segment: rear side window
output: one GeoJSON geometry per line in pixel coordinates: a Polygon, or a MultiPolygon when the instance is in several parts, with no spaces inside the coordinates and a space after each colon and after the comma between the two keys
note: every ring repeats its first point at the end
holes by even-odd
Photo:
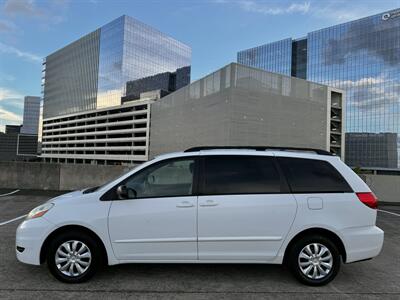
{"type": "Polygon", "coordinates": [[[275,165],[273,158],[269,157],[251,156],[205,156],[203,193],[209,195],[236,194],[250,194],[277,193],[281,192],[281,186],[280,177],[275,165]]]}
{"type": "Polygon", "coordinates": [[[335,193],[352,192],[351,188],[339,172],[328,162],[320,160],[293,158],[287,158],[279,157],[278,161],[282,168],[287,178],[289,184],[293,193],[328,193],[326,192],[335,193]]]}

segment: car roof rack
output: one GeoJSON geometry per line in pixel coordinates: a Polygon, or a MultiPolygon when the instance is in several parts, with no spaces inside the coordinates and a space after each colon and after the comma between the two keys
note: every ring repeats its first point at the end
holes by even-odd
{"type": "Polygon", "coordinates": [[[290,151],[297,152],[295,151],[304,152],[313,152],[320,155],[325,155],[334,156],[334,154],[325,150],[313,148],[293,147],[268,146],[199,146],[197,147],[193,147],[185,150],[184,152],[196,152],[204,150],[218,150],[241,149],[248,150],[265,151],[269,150],[284,151],[290,151]]]}

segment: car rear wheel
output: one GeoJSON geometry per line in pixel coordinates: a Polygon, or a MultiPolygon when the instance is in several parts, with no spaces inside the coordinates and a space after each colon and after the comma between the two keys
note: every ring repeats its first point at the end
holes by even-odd
{"type": "Polygon", "coordinates": [[[340,268],[340,254],[336,245],[329,239],[323,236],[314,235],[314,236],[304,237],[297,241],[291,248],[289,253],[288,262],[290,268],[294,276],[301,282],[308,285],[316,286],[325,285],[335,278],[340,268]]]}
{"type": "Polygon", "coordinates": [[[93,238],[85,233],[72,232],[70,233],[63,233],[55,237],[50,243],[47,255],[47,263],[50,271],[54,277],[61,281],[71,283],[78,283],[86,281],[94,275],[98,268],[100,261],[101,261],[97,243],[93,238]]]}

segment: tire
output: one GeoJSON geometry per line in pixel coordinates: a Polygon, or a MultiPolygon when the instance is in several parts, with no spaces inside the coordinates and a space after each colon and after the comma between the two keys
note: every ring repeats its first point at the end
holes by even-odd
{"type": "Polygon", "coordinates": [[[50,273],[57,279],[63,282],[70,283],[81,283],[87,281],[95,274],[99,267],[101,262],[101,257],[100,246],[97,241],[87,234],[83,232],[63,232],[50,241],[46,259],[50,273]],[[56,259],[58,259],[58,263],[56,263],[56,259]]]}
{"type": "Polygon", "coordinates": [[[289,250],[287,264],[295,278],[304,284],[312,286],[321,286],[326,284],[333,280],[340,270],[341,258],[338,248],[330,239],[320,235],[313,235],[304,237],[295,242],[289,250]]]}

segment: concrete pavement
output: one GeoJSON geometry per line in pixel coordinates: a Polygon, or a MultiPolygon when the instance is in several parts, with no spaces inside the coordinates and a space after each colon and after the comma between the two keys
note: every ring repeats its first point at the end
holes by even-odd
{"type": "MultiPolygon", "coordinates": [[[[112,298],[135,299],[263,299],[267,298],[282,299],[292,298],[297,299],[318,299],[322,298],[337,299],[349,298],[368,299],[400,299],[400,217],[379,211],[378,216],[378,224],[385,232],[385,240],[383,252],[375,259],[368,261],[346,265],[342,265],[341,271],[335,280],[327,286],[313,288],[299,284],[283,266],[263,265],[227,265],[149,264],[123,265],[108,267],[101,271],[89,282],[77,285],[71,285],[60,283],[49,274],[45,265],[39,267],[26,265],[18,262],[15,257],[15,230],[22,219],[0,226],[0,298],[13,299],[44,297],[52,299],[108,299],[112,298]]],[[[24,191],[7,196],[0,196],[0,223],[28,213],[30,209],[49,199],[52,195],[29,191],[24,191]]],[[[384,210],[400,214],[400,206],[379,207],[384,210]]]]}

